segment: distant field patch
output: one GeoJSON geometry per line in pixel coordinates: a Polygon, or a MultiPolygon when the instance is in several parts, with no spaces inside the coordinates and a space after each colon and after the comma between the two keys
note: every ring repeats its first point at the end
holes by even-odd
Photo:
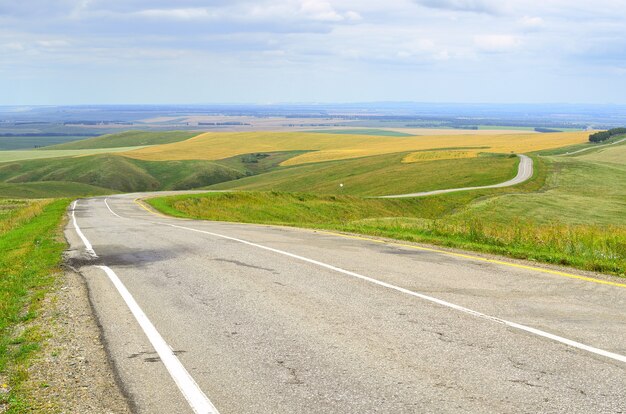
{"type": "Polygon", "coordinates": [[[54,145],[73,141],[82,140],[86,138],[85,136],[0,136],[0,151],[10,150],[31,149],[41,147],[54,145]]]}
{"type": "Polygon", "coordinates": [[[79,150],[27,150],[5,151],[0,151],[0,163],[38,159],[68,157],[73,157],[107,153],[125,152],[144,148],[140,146],[135,147],[107,148],[79,150]]]}
{"type": "Polygon", "coordinates": [[[108,148],[117,148],[167,144],[185,140],[197,135],[199,132],[179,131],[161,131],[157,132],[151,131],[126,131],[126,132],[104,135],[96,137],[68,143],[53,146],[45,149],[52,150],[78,150],[108,148]]]}
{"type": "Polygon", "coordinates": [[[307,131],[305,132],[316,133],[338,134],[357,135],[387,136],[396,137],[404,137],[413,136],[412,134],[395,130],[372,129],[362,128],[355,128],[351,129],[337,129],[317,130],[307,131]]]}
{"type": "Polygon", "coordinates": [[[449,160],[467,158],[474,158],[478,157],[478,151],[420,151],[408,154],[402,161],[404,163],[411,163],[427,161],[440,160],[449,160]]]}
{"type": "Polygon", "coordinates": [[[482,135],[478,134],[404,137],[385,137],[377,136],[309,133],[250,132],[248,133],[206,133],[181,142],[155,146],[127,152],[122,155],[133,158],[147,160],[187,160],[194,159],[217,160],[247,153],[307,150],[311,151],[287,160],[282,165],[286,166],[355,158],[386,154],[416,151],[465,147],[488,147],[482,152],[499,153],[524,153],[582,143],[588,139],[588,133],[517,134],[482,135]]]}

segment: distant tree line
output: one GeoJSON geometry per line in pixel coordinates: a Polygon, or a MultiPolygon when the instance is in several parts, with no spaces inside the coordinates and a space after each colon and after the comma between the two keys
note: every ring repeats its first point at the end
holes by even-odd
{"type": "Polygon", "coordinates": [[[626,128],[615,128],[603,131],[591,134],[589,137],[589,142],[600,142],[605,141],[617,135],[626,134],[626,128]]]}
{"type": "Polygon", "coordinates": [[[562,132],[561,130],[549,128],[539,127],[537,127],[533,129],[537,132],[544,133],[553,133],[562,132]]]}

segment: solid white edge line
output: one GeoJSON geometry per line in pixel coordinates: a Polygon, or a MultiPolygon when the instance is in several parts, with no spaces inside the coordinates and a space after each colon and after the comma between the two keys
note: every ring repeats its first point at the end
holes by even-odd
{"type": "Polygon", "coordinates": [[[112,210],[107,201],[109,200],[106,197],[104,200],[104,203],[110,212],[114,215],[119,218],[123,218],[120,216],[112,210]]]}
{"type": "MultiPolygon", "coordinates": [[[[170,346],[165,341],[145,314],[121,281],[114,271],[107,266],[96,266],[104,271],[118,291],[142,329],[181,392],[189,404],[193,411],[197,414],[219,414],[218,411],[184,367],[170,346]]],[[[74,211],[79,201],[75,200],[72,206],[72,216],[74,228],[86,247],[87,252],[97,258],[91,244],[81,231],[77,223],[74,211]]],[[[117,216],[110,208],[105,198],[105,203],[111,212],[117,216]]]]}
{"type": "Polygon", "coordinates": [[[284,251],[265,246],[244,240],[207,231],[166,223],[157,223],[173,227],[206,234],[217,237],[237,242],[269,251],[283,255],[322,267],[366,281],[373,284],[403,293],[409,295],[480,318],[501,324],[561,343],[582,350],[609,358],[615,360],[626,363],[626,356],[604,350],[537,329],[489,315],[433,297],[429,296],[404,288],[366,276],[315,260],[284,251]]]}
{"type": "Polygon", "coordinates": [[[84,235],[78,226],[75,214],[75,210],[78,204],[78,200],[75,200],[72,205],[72,219],[75,230],[85,246],[87,253],[96,259],[98,257],[93,248],[91,244],[88,240],[84,235]]]}
{"type": "Polygon", "coordinates": [[[106,266],[96,266],[105,272],[125,302],[147,337],[175,382],[194,412],[198,414],[218,414],[218,411],[188,372],[174,353],[172,349],[165,341],[118,277],[113,270],[106,266]]]}

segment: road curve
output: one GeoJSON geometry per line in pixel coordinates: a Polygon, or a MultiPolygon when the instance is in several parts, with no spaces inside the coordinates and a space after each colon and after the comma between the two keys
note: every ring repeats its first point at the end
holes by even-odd
{"type": "Polygon", "coordinates": [[[520,159],[517,176],[505,182],[493,185],[485,186],[469,187],[449,189],[438,190],[405,194],[381,196],[375,198],[397,198],[420,197],[455,192],[482,189],[499,188],[513,186],[524,182],[530,179],[533,174],[533,162],[531,158],[525,155],[517,154],[520,159]]]}
{"type": "Polygon", "coordinates": [[[71,247],[66,260],[83,274],[111,361],[136,413],[269,413],[562,412],[626,412],[626,285],[621,279],[595,279],[474,256],[303,229],[175,219],[153,214],[135,202],[138,193],[80,200],[72,208],[66,234],[71,247]]]}

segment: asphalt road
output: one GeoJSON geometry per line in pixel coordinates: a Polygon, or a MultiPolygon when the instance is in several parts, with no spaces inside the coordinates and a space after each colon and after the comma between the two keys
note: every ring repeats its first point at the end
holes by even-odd
{"type": "Polygon", "coordinates": [[[455,192],[481,189],[498,188],[513,186],[524,182],[530,179],[533,174],[533,160],[526,155],[518,154],[520,161],[518,167],[518,173],[514,178],[505,182],[493,185],[447,189],[413,193],[405,194],[381,196],[376,198],[396,198],[419,197],[455,192]]]}
{"type": "Polygon", "coordinates": [[[177,413],[202,412],[241,413],[447,413],[522,412],[613,413],[626,412],[626,284],[618,278],[589,279],[481,258],[307,230],[277,227],[171,219],[154,215],[134,202],[136,194],[78,200],[66,232],[71,248],[68,261],[84,275],[110,356],[123,387],[137,413],[177,413]]]}

